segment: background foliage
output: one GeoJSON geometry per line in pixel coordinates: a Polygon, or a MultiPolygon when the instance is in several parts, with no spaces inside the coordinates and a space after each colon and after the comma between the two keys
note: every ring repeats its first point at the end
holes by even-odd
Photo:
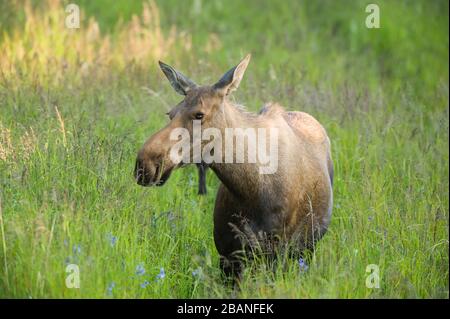
{"type": "Polygon", "coordinates": [[[73,31],[64,27],[66,1],[0,1],[0,297],[197,298],[259,297],[330,298],[449,298],[448,109],[448,1],[376,1],[381,11],[381,29],[366,29],[366,1],[197,1],[74,1],[82,10],[82,28],[73,31]],[[235,99],[255,111],[272,99],[292,110],[303,110],[315,116],[326,128],[331,139],[335,169],[335,202],[330,230],[320,243],[307,271],[294,261],[288,261],[273,273],[260,261],[248,268],[239,292],[223,286],[218,271],[218,257],[212,238],[212,211],[218,180],[211,172],[208,176],[209,195],[197,197],[195,167],[176,171],[163,189],[137,187],[132,176],[136,152],[147,137],[167,122],[165,111],[180,100],[156,66],[160,58],[202,83],[213,83],[249,51],[254,56],[235,99]],[[70,262],[80,265],[81,289],[65,288],[66,266],[70,262]],[[368,289],[365,285],[367,264],[378,264],[381,271],[381,289],[368,289]]]}

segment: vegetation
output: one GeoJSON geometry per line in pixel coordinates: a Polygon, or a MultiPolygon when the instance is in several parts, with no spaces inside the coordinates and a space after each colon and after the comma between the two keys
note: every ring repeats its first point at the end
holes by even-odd
{"type": "Polygon", "coordinates": [[[187,1],[163,0],[154,2],[90,0],[73,1],[81,7],[81,29],[69,29],[64,26],[66,1],[1,1],[0,5],[0,297],[19,298],[227,298],[231,297],[344,298],[449,298],[449,162],[448,1],[376,1],[380,8],[381,29],[366,29],[366,1],[187,1]],[[209,171],[207,197],[198,197],[196,166],[177,170],[163,188],[139,188],[132,176],[136,154],[145,139],[167,122],[165,112],[179,100],[157,67],[158,58],[174,66],[199,83],[211,84],[248,52],[254,57],[234,98],[255,112],[267,101],[277,101],[290,110],[303,110],[313,115],[325,126],[331,139],[335,167],[333,219],[328,234],[320,241],[309,265],[287,260],[273,272],[261,261],[248,266],[239,290],[222,285],[212,233],[212,214],[218,179],[209,171]],[[80,289],[66,288],[66,264],[80,265],[80,289]],[[376,263],[380,270],[380,289],[366,288],[367,265],[376,263]]]}

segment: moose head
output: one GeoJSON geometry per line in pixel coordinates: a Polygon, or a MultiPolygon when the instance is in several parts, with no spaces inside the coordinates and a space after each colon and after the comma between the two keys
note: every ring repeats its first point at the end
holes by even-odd
{"type": "MultiPolygon", "coordinates": [[[[172,147],[178,142],[171,138],[171,133],[178,128],[184,128],[193,136],[194,121],[200,122],[202,130],[209,128],[222,128],[226,126],[226,121],[223,110],[224,102],[231,93],[238,88],[250,60],[249,53],[240,63],[225,73],[219,81],[212,85],[200,86],[180,72],[163,62],[159,62],[160,67],[163,72],[176,92],[183,96],[183,100],[169,111],[169,123],[163,128],[148,139],[138,153],[135,168],[135,178],[138,184],[144,186],[161,186],[167,181],[172,171],[186,163],[182,160],[175,162],[170,155],[172,147]]],[[[194,139],[190,139],[191,144],[195,143],[194,139]]]]}

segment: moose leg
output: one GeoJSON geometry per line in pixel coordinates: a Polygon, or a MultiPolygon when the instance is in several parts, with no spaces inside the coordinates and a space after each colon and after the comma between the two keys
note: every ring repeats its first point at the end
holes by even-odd
{"type": "Polygon", "coordinates": [[[207,193],[206,184],[206,173],[207,167],[205,164],[201,163],[199,164],[197,164],[199,177],[198,192],[199,195],[204,195],[207,193]]]}
{"type": "Polygon", "coordinates": [[[222,271],[223,276],[225,281],[229,283],[234,285],[238,283],[241,277],[242,271],[243,266],[241,261],[232,257],[225,257],[221,256],[220,259],[220,268],[222,271]]]}
{"type": "Polygon", "coordinates": [[[238,215],[240,211],[240,204],[223,184],[221,184],[218,189],[214,212],[214,239],[215,245],[220,256],[220,268],[225,281],[230,284],[235,284],[238,282],[242,269],[242,255],[238,252],[242,252],[242,245],[240,240],[234,231],[232,225],[238,224],[234,217],[238,215]]]}

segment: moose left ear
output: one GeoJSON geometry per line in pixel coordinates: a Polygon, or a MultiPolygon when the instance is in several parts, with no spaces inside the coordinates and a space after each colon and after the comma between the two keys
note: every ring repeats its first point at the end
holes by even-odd
{"type": "Polygon", "coordinates": [[[164,73],[174,89],[178,93],[182,95],[186,95],[188,91],[192,89],[197,87],[197,84],[184,75],[180,72],[176,71],[175,69],[168,65],[160,61],[159,60],[159,64],[161,69],[164,73]]]}
{"type": "Polygon", "coordinates": [[[238,65],[234,67],[224,74],[222,78],[212,87],[225,95],[231,94],[230,93],[237,89],[242,79],[246,69],[249,63],[251,56],[252,55],[248,54],[238,65]]]}

